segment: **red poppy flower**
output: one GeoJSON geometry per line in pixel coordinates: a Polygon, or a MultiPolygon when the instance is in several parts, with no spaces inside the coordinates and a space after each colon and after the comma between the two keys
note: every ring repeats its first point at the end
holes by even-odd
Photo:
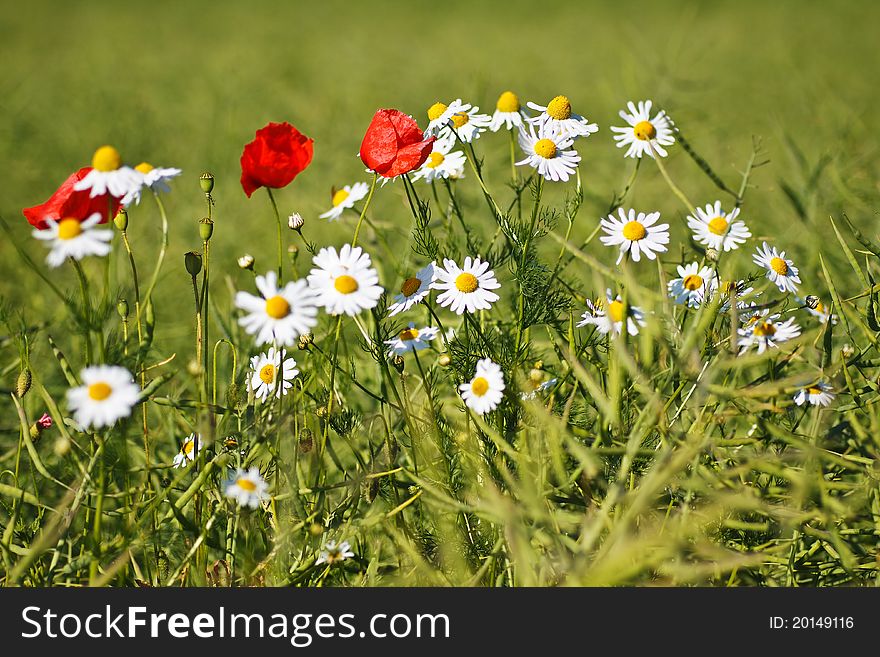
{"type": "Polygon", "coordinates": [[[386,178],[390,178],[410,172],[421,166],[429,158],[436,137],[425,139],[415,120],[400,111],[392,109],[381,109],[376,112],[364,137],[360,151],[361,159],[368,168],[386,178]]]}
{"type": "Polygon", "coordinates": [[[241,158],[241,184],[248,198],[259,187],[281,188],[287,185],[310,164],[313,154],[313,140],[302,134],[289,123],[271,123],[257,131],[254,140],[245,146],[241,158]]]}
{"type": "Polygon", "coordinates": [[[84,167],[70,175],[47,201],[39,205],[23,209],[23,214],[31,225],[40,230],[48,229],[47,218],[57,221],[67,218],[73,218],[83,221],[95,213],[100,213],[102,217],[100,223],[105,223],[119,211],[120,201],[108,194],[100,195],[90,199],[90,190],[74,191],[74,185],[92,171],[92,167],[84,167]]]}

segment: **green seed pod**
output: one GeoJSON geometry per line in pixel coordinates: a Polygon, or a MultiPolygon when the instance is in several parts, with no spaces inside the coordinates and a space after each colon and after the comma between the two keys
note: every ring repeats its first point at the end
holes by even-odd
{"type": "Polygon", "coordinates": [[[212,238],[214,222],[209,218],[204,218],[199,221],[199,232],[201,239],[205,242],[209,241],[212,238]]]}
{"type": "Polygon", "coordinates": [[[202,190],[205,194],[209,194],[213,191],[214,185],[214,176],[209,172],[205,172],[201,174],[199,179],[199,183],[202,190]]]}
{"type": "Polygon", "coordinates": [[[184,254],[186,271],[193,277],[195,277],[201,272],[202,266],[202,255],[198,252],[191,251],[184,254]]]}
{"type": "Polygon", "coordinates": [[[117,303],[117,311],[120,317],[124,320],[128,318],[129,314],[129,307],[126,299],[120,298],[117,303]]]}
{"type": "Polygon", "coordinates": [[[114,223],[118,230],[123,232],[127,230],[129,220],[127,211],[123,208],[120,208],[118,212],[114,218],[114,223]]]}
{"type": "Polygon", "coordinates": [[[31,387],[32,379],[31,371],[26,367],[21,370],[16,383],[16,396],[21,399],[25,396],[31,387]]]}

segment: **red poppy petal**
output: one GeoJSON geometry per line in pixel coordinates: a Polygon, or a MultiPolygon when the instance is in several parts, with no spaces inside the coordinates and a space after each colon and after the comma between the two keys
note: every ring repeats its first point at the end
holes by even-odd
{"type": "Polygon", "coordinates": [[[397,157],[391,166],[383,172],[380,172],[383,177],[392,177],[413,171],[421,166],[429,157],[433,149],[434,137],[431,137],[426,140],[403,147],[398,152],[397,157]]]}

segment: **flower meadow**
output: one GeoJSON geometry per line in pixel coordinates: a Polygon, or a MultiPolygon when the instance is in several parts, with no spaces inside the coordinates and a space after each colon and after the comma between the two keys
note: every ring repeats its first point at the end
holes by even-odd
{"type": "Polygon", "coordinates": [[[768,156],[758,139],[736,179],[720,174],[699,153],[700,128],[687,130],[653,100],[621,98],[614,124],[602,125],[582,93],[532,100],[500,88],[486,111],[471,98],[426,99],[421,115],[383,108],[349,122],[362,132],[359,178],[329,181],[326,208],[312,215],[297,208],[296,182],[323,153],[304,125],[270,121],[242,148],[240,181],[130,159],[124,144],[83,144],[83,167],[71,173],[46,166],[62,183],[47,201],[22,210],[34,239],[14,243],[25,280],[64,309],[65,324],[35,323],[26,306],[1,308],[16,438],[0,458],[0,545],[5,583],[29,585],[210,586],[859,585],[878,581],[878,398],[877,244],[844,215],[829,219],[825,248],[847,262],[861,292],[845,297],[820,256],[816,269],[785,233],[769,234],[749,193],[768,156]],[[257,222],[275,222],[273,243],[253,241],[244,221],[227,217],[213,196],[217,186],[240,186],[257,222]],[[169,272],[188,284],[192,310],[169,326],[157,323],[154,301],[169,272]],[[591,188],[591,153],[615,151],[622,183],[618,189],[591,188]],[[163,198],[184,194],[204,199],[204,217],[197,221],[169,215],[163,198]],[[696,197],[692,178],[673,176],[664,162],[677,153],[691,162],[688,176],[710,181],[714,195],[696,197]],[[187,220],[198,238],[186,254],[169,251],[169,226],[187,220]],[[662,204],[636,205],[633,190],[647,179],[665,185],[662,204]],[[232,258],[214,255],[211,241],[223,230],[235,234],[241,252],[232,258]],[[133,222],[155,222],[155,240],[135,242],[128,237],[133,222]],[[171,351],[162,331],[186,333],[187,349],[171,351]],[[582,210],[587,196],[602,198],[605,210],[597,217],[582,210]],[[329,223],[345,226],[350,240],[328,240],[329,223]],[[383,229],[386,222],[408,227],[405,241],[383,229]]]}

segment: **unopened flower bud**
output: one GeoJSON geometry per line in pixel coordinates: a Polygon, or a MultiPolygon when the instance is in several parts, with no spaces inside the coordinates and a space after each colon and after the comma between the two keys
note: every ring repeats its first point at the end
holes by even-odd
{"type": "Polygon", "coordinates": [[[289,216],[288,225],[291,230],[300,231],[304,225],[304,220],[300,213],[294,213],[289,216]]]}
{"type": "Polygon", "coordinates": [[[117,312],[123,320],[128,318],[129,314],[129,306],[126,299],[120,298],[117,303],[117,312]]]}
{"type": "Polygon", "coordinates": [[[53,446],[53,451],[57,457],[62,457],[66,455],[70,450],[70,441],[65,437],[61,434],[55,442],[53,446]]]}
{"type": "Polygon", "coordinates": [[[816,309],[820,302],[819,297],[814,295],[808,295],[805,299],[805,305],[810,309],[816,309]]]}
{"type": "Polygon", "coordinates": [[[399,355],[395,355],[392,360],[392,364],[394,368],[398,373],[402,373],[404,369],[405,360],[404,360],[403,356],[399,355]]]}
{"type": "Polygon", "coordinates": [[[438,364],[442,367],[446,367],[450,365],[451,361],[451,357],[447,354],[441,354],[438,358],[438,364]]]}
{"type": "Polygon", "coordinates": [[[224,446],[227,450],[231,451],[235,450],[238,446],[238,438],[234,435],[229,435],[224,440],[224,446]]]}
{"type": "Polygon", "coordinates": [[[43,413],[41,417],[32,424],[30,428],[30,437],[35,444],[39,439],[43,431],[49,428],[53,425],[53,420],[47,413],[43,413]]]}
{"type": "Polygon", "coordinates": [[[300,350],[304,350],[308,348],[314,341],[314,335],[311,333],[307,333],[300,336],[298,340],[298,347],[300,350]]]}
{"type": "Polygon", "coordinates": [[[706,248],[705,253],[706,259],[711,262],[717,262],[719,257],[719,253],[717,249],[711,248],[706,248]]]}
{"type": "Polygon", "coordinates": [[[226,393],[226,406],[230,408],[236,408],[241,400],[241,390],[239,385],[235,383],[231,383],[228,387],[226,393]]]}
{"type": "Polygon", "coordinates": [[[23,398],[27,393],[31,387],[32,379],[31,371],[26,367],[20,371],[16,384],[16,396],[19,398],[23,398]]]}
{"type": "Polygon", "coordinates": [[[205,243],[211,239],[213,233],[214,223],[210,218],[204,218],[199,221],[199,233],[201,238],[205,243]]]}
{"type": "Polygon", "coordinates": [[[191,359],[187,365],[187,370],[190,375],[194,377],[199,377],[203,373],[203,369],[202,365],[199,361],[195,359],[191,359]]]}
{"type": "Polygon", "coordinates": [[[123,208],[120,208],[118,212],[114,218],[114,223],[118,230],[123,232],[127,230],[129,220],[127,211],[123,208]]]}
{"type": "Polygon", "coordinates": [[[196,277],[200,272],[202,268],[202,255],[198,252],[190,251],[185,254],[185,266],[187,271],[192,277],[196,277]]]}
{"type": "Polygon", "coordinates": [[[253,256],[249,254],[245,254],[239,257],[237,261],[240,268],[246,270],[253,270],[255,262],[255,260],[253,256]]]}
{"type": "Polygon", "coordinates": [[[309,527],[309,533],[313,536],[320,536],[325,531],[322,525],[318,523],[312,523],[309,527]]]}
{"type": "Polygon", "coordinates": [[[199,183],[202,190],[205,194],[209,194],[213,191],[214,185],[214,176],[209,172],[205,172],[201,174],[199,179],[199,183]]]}
{"type": "Polygon", "coordinates": [[[534,384],[540,384],[544,377],[543,373],[540,369],[534,368],[529,371],[529,380],[534,384]]]}
{"type": "Polygon", "coordinates": [[[301,433],[299,441],[299,448],[302,453],[309,453],[313,449],[314,443],[312,431],[308,429],[304,429],[301,433]]]}

